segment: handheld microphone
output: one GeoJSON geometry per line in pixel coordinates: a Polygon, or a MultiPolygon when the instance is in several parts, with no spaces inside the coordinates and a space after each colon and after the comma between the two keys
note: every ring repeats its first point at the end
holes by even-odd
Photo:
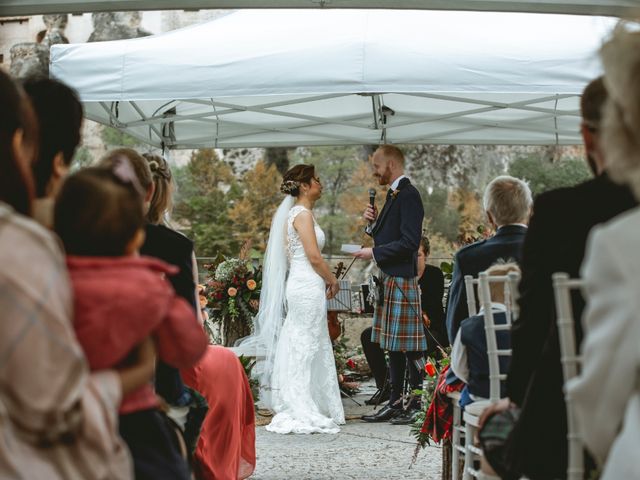
{"type": "MultiPolygon", "coordinates": [[[[370,188],[368,192],[369,194],[369,203],[372,208],[375,208],[375,201],[376,193],[377,193],[375,188],[370,188]]],[[[371,234],[372,229],[374,221],[369,221],[365,231],[367,234],[371,234]]]]}

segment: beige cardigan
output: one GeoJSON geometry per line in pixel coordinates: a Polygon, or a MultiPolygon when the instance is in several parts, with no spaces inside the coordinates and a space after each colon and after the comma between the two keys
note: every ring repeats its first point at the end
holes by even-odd
{"type": "Polygon", "coordinates": [[[54,236],[33,221],[15,213],[9,206],[0,203],[0,479],[54,480],[59,479],[128,479],[133,477],[131,462],[127,448],[118,435],[117,410],[121,397],[121,388],[116,372],[107,371],[91,374],[71,326],[72,312],[71,291],[62,252],[54,236]]]}
{"type": "Polygon", "coordinates": [[[601,465],[605,463],[601,480],[640,479],[640,464],[637,458],[640,434],[640,257],[637,250],[640,243],[640,207],[622,214],[605,225],[594,228],[590,236],[585,260],[582,267],[587,305],[582,319],[585,333],[582,347],[583,365],[581,375],[569,383],[568,390],[574,401],[584,443],[601,465]]]}

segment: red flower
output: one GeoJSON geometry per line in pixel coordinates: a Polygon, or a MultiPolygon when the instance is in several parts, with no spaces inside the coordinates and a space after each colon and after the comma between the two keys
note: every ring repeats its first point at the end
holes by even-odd
{"type": "Polygon", "coordinates": [[[431,377],[433,377],[437,374],[435,366],[429,361],[428,361],[425,366],[425,372],[431,377]]]}
{"type": "Polygon", "coordinates": [[[349,369],[355,369],[356,365],[354,361],[351,358],[347,360],[346,364],[349,369]]]}

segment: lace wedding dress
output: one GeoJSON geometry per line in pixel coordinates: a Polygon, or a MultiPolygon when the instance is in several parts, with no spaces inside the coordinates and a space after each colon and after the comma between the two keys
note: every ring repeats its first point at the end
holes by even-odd
{"type": "MultiPolygon", "coordinates": [[[[289,261],[289,272],[285,291],[287,306],[287,314],[281,329],[276,349],[271,384],[272,407],[276,415],[265,429],[278,433],[337,433],[341,429],[337,426],[344,423],[344,413],[338,383],[333,352],[327,325],[325,282],[313,269],[305,254],[300,238],[293,225],[296,216],[307,209],[301,206],[294,206],[289,211],[287,222],[287,250],[289,261]]],[[[314,228],[320,250],[324,245],[326,236],[314,220],[314,228]]]]}

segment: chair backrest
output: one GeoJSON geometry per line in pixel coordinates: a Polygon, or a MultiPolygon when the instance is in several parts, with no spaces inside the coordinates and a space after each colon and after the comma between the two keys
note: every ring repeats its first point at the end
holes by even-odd
{"type": "Polygon", "coordinates": [[[478,284],[478,280],[473,278],[473,276],[469,275],[465,275],[464,279],[467,299],[468,315],[469,317],[477,315],[478,307],[478,303],[476,297],[476,287],[478,284]]]}
{"type": "Polygon", "coordinates": [[[501,397],[500,386],[502,381],[506,380],[507,375],[500,372],[500,357],[511,357],[511,349],[498,349],[497,331],[510,331],[514,313],[517,309],[516,299],[519,275],[513,271],[509,275],[495,276],[490,276],[484,271],[479,275],[478,281],[480,301],[484,311],[484,320],[488,359],[489,364],[490,402],[497,402],[501,397]],[[505,324],[496,325],[494,320],[490,284],[503,283],[505,293],[505,304],[507,308],[505,324]]]}
{"type": "MultiPolygon", "coordinates": [[[[553,279],[556,313],[556,322],[558,330],[561,359],[565,387],[567,382],[578,375],[581,363],[581,359],[577,352],[575,334],[575,323],[581,319],[574,319],[571,297],[571,290],[580,289],[585,285],[581,279],[571,279],[567,273],[554,273],[553,279]]],[[[578,480],[583,478],[583,453],[582,440],[580,436],[572,401],[565,388],[565,399],[567,414],[567,435],[569,451],[567,476],[567,480],[578,480]]]]}

